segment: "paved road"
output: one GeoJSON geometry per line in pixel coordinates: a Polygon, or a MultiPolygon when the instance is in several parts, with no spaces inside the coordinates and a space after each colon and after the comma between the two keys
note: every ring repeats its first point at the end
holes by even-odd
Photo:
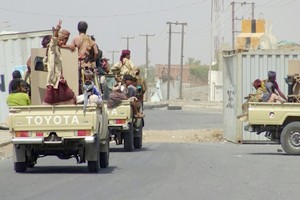
{"type": "Polygon", "coordinates": [[[90,174],[84,165],[75,165],[75,159],[64,161],[51,157],[40,159],[37,165],[24,174],[17,174],[12,170],[12,160],[0,160],[0,189],[1,199],[10,200],[31,200],[42,199],[46,200],[61,199],[97,199],[114,200],[118,199],[127,200],[163,200],[170,199],[174,200],[191,199],[234,200],[275,199],[299,199],[299,191],[300,181],[298,177],[300,161],[297,156],[288,156],[282,153],[277,153],[278,145],[237,145],[229,143],[172,143],[146,143],[141,151],[124,152],[119,148],[112,148],[110,166],[106,169],[102,169],[99,174],[90,174]]]}
{"type": "Polygon", "coordinates": [[[173,110],[169,110],[157,109],[155,110],[145,110],[144,113],[146,114],[145,121],[145,130],[176,130],[197,129],[223,129],[223,115],[220,110],[202,111],[193,111],[173,110]]]}

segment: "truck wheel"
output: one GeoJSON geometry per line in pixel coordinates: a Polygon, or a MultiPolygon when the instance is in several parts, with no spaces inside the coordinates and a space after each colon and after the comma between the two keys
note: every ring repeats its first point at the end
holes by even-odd
{"type": "Polygon", "coordinates": [[[99,162],[97,161],[88,161],[88,166],[89,172],[91,172],[95,173],[99,172],[100,167],[99,166],[99,162]]]}
{"type": "Polygon", "coordinates": [[[100,150],[100,167],[103,168],[107,168],[109,164],[109,160],[110,146],[110,139],[109,135],[110,137],[109,133],[106,134],[108,134],[107,136],[105,145],[103,145],[99,148],[104,150],[101,152],[100,150]]]}
{"type": "Polygon", "coordinates": [[[138,132],[139,137],[134,137],[134,148],[136,149],[140,149],[142,146],[142,134],[143,136],[142,130],[143,130],[142,126],[140,126],[138,132]]]}
{"type": "Polygon", "coordinates": [[[129,123],[129,130],[125,132],[124,133],[124,150],[128,152],[132,151],[133,149],[133,142],[134,138],[133,129],[133,124],[131,123],[129,123]]]}
{"type": "Polygon", "coordinates": [[[281,145],[284,151],[288,154],[300,154],[300,122],[291,122],[285,126],[281,133],[280,139],[281,145]]]}
{"type": "Polygon", "coordinates": [[[26,164],[27,166],[26,162],[14,162],[14,168],[15,172],[21,173],[26,171],[27,167],[26,164]]]}
{"type": "Polygon", "coordinates": [[[100,152],[100,167],[103,168],[107,168],[109,164],[109,152],[100,152]]]}
{"type": "Polygon", "coordinates": [[[96,156],[96,160],[88,160],[88,168],[89,172],[91,172],[95,173],[99,172],[100,168],[100,152],[99,154],[100,150],[99,139],[100,138],[96,137],[96,144],[92,144],[94,145],[92,150],[88,148],[85,149],[87,150],[85,151],[89,151],[87,149],[88,149],[92,152],[89,152],[93,154],[96,156]]]}

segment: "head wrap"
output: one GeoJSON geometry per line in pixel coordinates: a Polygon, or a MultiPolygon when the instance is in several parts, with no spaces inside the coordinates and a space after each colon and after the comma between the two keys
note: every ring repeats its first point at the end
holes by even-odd
{"type": "Polygon", "coordinates": [[[257,87],[261,86],[261,80],[260,79],[256,79],[253,83],[253,86],[257,88],[257,87]]]}
{"type": "Polygon", "coordinates": [[[271,79],[276,79],[276,72],[274,71],[268,71],[268,78],[271,79]]]}
{"type": "Polygon", "coordinates": [[[21,75],[20,71],[18,70],[14,70],[12,74],[13,79],[19,78],[18,79],[22,78],[21,75]]]}
{"type": "Polygon", "coordinates": [[[42,39],[41,45],[44,47],[42,48],[46,48],[48,44],[51,40],[52,36],[51,35],[47,35],[43,37],[45,38],[42,39]]]}
{"type": "Polygon", "coordinates": [[[59,31],[58,38],[60,40],[61,40],[65,39],[69,37],[70,33],[69,31],[64,29],[64,30],[59,31]]]}
{"type": "Polygon", "coordinates": [[[130,50],[122,50],[121,57],[120,55],[120,60],[123,64],[123,58],[124,58],[128,55],[130,54],[130,50]]]}

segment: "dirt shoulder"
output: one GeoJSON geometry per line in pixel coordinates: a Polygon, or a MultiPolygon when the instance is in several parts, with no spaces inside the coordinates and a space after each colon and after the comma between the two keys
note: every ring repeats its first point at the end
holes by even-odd
{"type": "Polygon", "coordinates": [[[155,131],[157,130],[146,131],[145,129],[143,136],[143,142],[220,142],[224,141],[223,136],[223,130],[221,129],[214,129],[206,130],[208,129],[204,129],[200,130],[161,130],[155,131]]]}

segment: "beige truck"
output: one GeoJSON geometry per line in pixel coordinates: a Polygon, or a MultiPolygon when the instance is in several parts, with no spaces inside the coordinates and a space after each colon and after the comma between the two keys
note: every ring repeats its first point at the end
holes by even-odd
{"type": "MultiPolygon", "coordinates": [[[[116,140],[115,141],[117,145],[124,145],[123,147],[125,151],[131,151],[134,149],[138,149],[142,148],[142,141],[144,122],[144,118],[134,118],[133,111],[129,100],[125,100],[117,107],[112,109],[108,109],[105,101],[103,105],[103,108],[107,114],[108,118],[108,129],[112,140],[116,140]]],[[[106,77],[107,88],[109,91],[109,93],[112,92],[112,88],[115,84],[114,74],[107,74],[106,77]]]]}
{"type": "MultiPolygon", "coordinates": [[[[110,137],[107,125],[107,114],[100,106],[94,105],[88,105],[84,110],[84,105],[41,105],[42,100],[45,92],[45,83],[47,72],[42,65],[41,59],[45,54],[45,49],[32,49],[31,53],[31,57],[33,65],[31,68],[31,81],[32,101],[33,105],[27,106],[9,107],[9,129],[12,134],[14,168],[16,172],[25,172],[28,167],[33,167],[37,162],[38,158],[48,156],[56,156],[61,159],[66,159],[75,158],[78,164],[87,162],[88,171],[92,172],[98,172],[100,168],[106,168],[109,163],[109,149],[110,137]]],[[[78,85],[78,77],[73,75],[75,71],[77,74],[77,52],[73,53],[62,48],[62,56],[64,76],[68,83],[75,93],[77,93],[78,85]]]]}
{"type": "Polygon", "coordinates": [[[281,145],[284,151],[289,154],[300,154],[300,103],[286,103],[282,104],[278,103],[258,103],[250,102],[248,109],[248,120],[247,125],[243,128],[247,131],[251,132],[255,132],[258,134],[264,133],[266,137],[275,142],[281,145]]]}
{"type": "Polygon", "coordinates": [[[13,149],[14,168],[16,172],[25,172],[28,167],[33,167],[36,163],[38,158],[46,156],[56,156],[61,159],[66,159],[75,158],[78,164],[87,162],[89,172],[98,172],[100,168],[106,168],[109,163],[109,135],[107,129],[107,116],[96,106],[88,106],[84,114],[82,105],[73,105],[41,106],[37,105],[35,106],[9,107],[9,124],[10,130],[13,135],[12,141],[13,145],[13,149]]]}
{"type": "Polygon", "coordinates": [[[132,109],[130,105],[130,101],[128,100],[124,100],[121,105],[115,108],[109,109],[108,110],[107,105],[108,104],[104,103],[104,110],[106,110],[108,118],[108,129],[112,139],[115,140],[115,141],[117,145],[122,145],[124,142],[124,146],[123,146],[125,151],[131,151],[135,148],[136,149],[140,149],[142,146],[142,139],[143,133],[144,119],[142,118],[134,118],[132,109]]]}

